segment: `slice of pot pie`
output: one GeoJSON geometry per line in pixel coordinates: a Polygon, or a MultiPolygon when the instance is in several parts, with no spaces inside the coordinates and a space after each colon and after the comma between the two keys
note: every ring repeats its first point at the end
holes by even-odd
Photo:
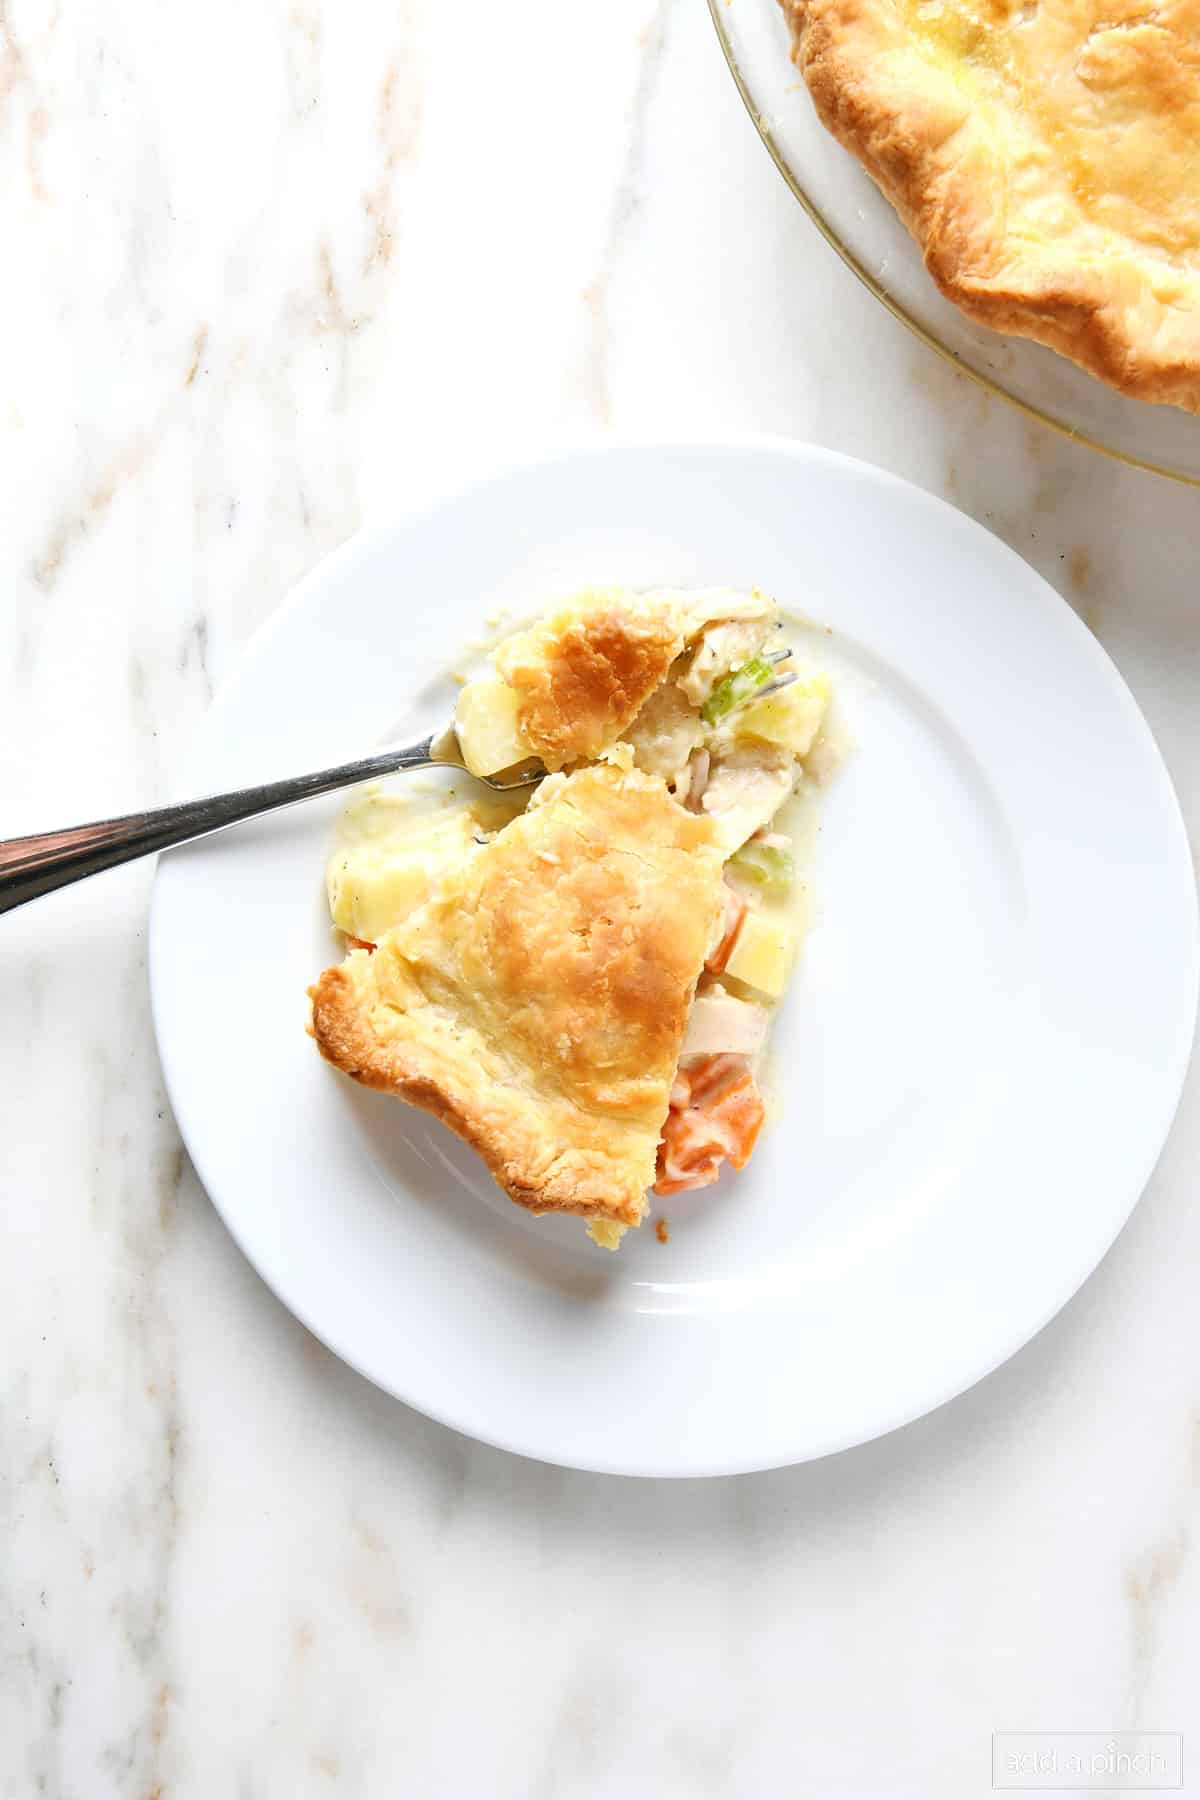
{"type": "Polygon", "coordinates": [[[1047,344],[1130,396],[1200,411],[1200,0],[1168,0],[1150,7],[1137,0],[865,0],[782,0],[793,38],[793,54],[824,123],[859,159],[910,228],[941,291],[979,322],[1047,344]]]}
{"type": "Polygon", "coordinates": [[[464,760],[476,774],[494,774],[536,757],[552,771],[518,815],[497,823],[490,796],[392,835],[338,849],[327,875],[332,916],[351,948],[313,987],[311,1031],[323,1056],[350,1076],[435,1114],[474,1147],[510,1198],[532,1211],[578,1214],[607,1248],[646,1215],[648,1189],[665,1196],[714,1183],[724,1163],[745,1166],[765,1116],[757,1073],[772,1010],[787,982],[797,938],[793,853],[774,816],[794,792],[823,729],[830,684],[820,672],[798,673],[778,640],[777,608],[765,596],[721,590],[635,592],[592,592],[503,643],[460,695],[455,724],[464,760]]]}

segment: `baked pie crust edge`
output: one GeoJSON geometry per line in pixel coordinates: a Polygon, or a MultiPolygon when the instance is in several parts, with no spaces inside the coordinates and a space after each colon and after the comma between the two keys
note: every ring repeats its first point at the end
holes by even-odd
{"type": "MultiPolygon", "coordinates": [[[[1155,256],[1133,236],[1110,252],[1072,255],[1065,239],[1051,235],[1044,243],[1010,228],[1008,170],[1016,166],[1055,168],[1033,126],[1015,105],[1007,109],[998,134],[995,108],[971,106],[954,76],[957,59],[949,50],[942,61],[917,42],[902,12],[889,0],[781,0],[792,35],[792,54],[824,125],[862,163],[916,239],[937,288],[971,318],[1001,332],[1024,336],[1053,348],[1128,396],[1200,412],[1200,270],[1155,256]]],[[[1158,80],[1153,95],[1165,118],[1189,118],[1198,106],[1195,70],[1158,80]]],[[[1200,178],[1195,185],[1195,235],[1200,244],[1200,178]]],[[[1169,11],[1189,14],[1196,0],[1179,0],[1169,11]]],[[[1059,169],[1064,198],[1070,200],[1068,172],[1059,169]]],[[[1128,127],[1128,119],[1113,119],[1112,136],[1128,127]]]]}
{"type": "Polygon", "coordinates": [[[373,954],[361,949],[323,973],[311,991],[312,1033],[324,1058],[364,1085],[388,1091],[441,1119],[477,1151],[508,1196],[533,1212],[562,1211],[633,1226],[643,1217],[691,1000],[723,906],[722,861],[707,820],[679,807],[661,780],[599,764],[562,779],[558,792],[511,823],[490,845],[451,873],[425,905],[383,937],[373,954]]]}

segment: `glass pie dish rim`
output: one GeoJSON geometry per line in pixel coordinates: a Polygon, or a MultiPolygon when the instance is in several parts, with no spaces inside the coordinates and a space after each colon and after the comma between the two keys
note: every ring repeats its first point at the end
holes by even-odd
{"type": "Polygon", "coordinates": [[[824,240],[884,308],[945,363],[1025,417],[1051,429],[1057,435],[1096,452],[1114,462],[1194,488],[1200,488],[1200,475],[1120,448],[1058,414],[1037,405],[1015,393],[1000,380],[973,365],[920,320],[866,266],[804,186],[760,110],[724,19],[731,0],[706,0],[720,48],[737,91],[761,141],[784,182],[824,240]]]}

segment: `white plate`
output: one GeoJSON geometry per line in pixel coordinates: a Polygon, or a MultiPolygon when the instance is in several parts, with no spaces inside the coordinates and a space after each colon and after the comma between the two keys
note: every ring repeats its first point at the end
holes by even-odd
{"type": "Polygon", "coordinates": [[[1085,1279],[1132,1210],[1167,1133],[1189,1056],[1197,991],[1197,909],[1185,833],[1165,769],[1137,708],[1101,649],[1056,594],[1000,542],[935,499],[876,470],[810,447],[763,443],[595,450],[513,473],[351,543],[313,573],[258,637],[206,720],[188,790],[216,789],[324,765],[447,715],[454,690],[447,671],[498,605],[528,610],[587,582],[761,585],[820,624],[812,639],[837,678],[858,745],[829,794],[816,869],[817,917],[775,1041],[784,1116],[744,1175],[667,1203],[669,1245],[644,1228],[615,1257],[593,1247],[575,1222],[531,1219],[506,1201],[449,1132],[392,1099],[358,1089],[322,1064],[302,1028],[304,987],[332,956],[321,882],[338,798],[253,823],[165,858],[155,889],[150,956],[155,1016],[171,1099],[197,1169],[243,1250],[287,1305],[350,1364],[407,1402],[478,1438],[560,1464],[630,1473],[686,1475],[755,1469],[816,1456],[887,1431],[970,1385],[1036,1333],[1085,1279]]]}
{"type": "Polygon", "coordinates": [[[821,126],[799,73],[789,59],[789,38],[779,0],[709,0],[710,10],[734,78],[760,135],[792,190],[823,233],[876,296],[934,348],[990,388],[1069,435],[1124,460],[1188,481],[1200,483],[1200,419],[1171,407],[1147,404],[1121,396],[1059,355],[1023,339],[1001,335],[969,320],[938,292],[909,233],[858,162],[821,126]]]}

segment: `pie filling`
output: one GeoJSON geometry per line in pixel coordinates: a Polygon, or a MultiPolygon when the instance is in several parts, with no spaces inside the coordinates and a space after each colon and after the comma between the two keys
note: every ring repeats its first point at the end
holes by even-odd
{"type": "Polygon", "coordinates": [[[774,1010],[786,990],[800,940],[804,891],[786,811],[795,794],[820,782],[831,683],[790,653],[774,602],[756,592],[667,590],[591,594],[502,643],[459,695],[454,727],[464,763],[477,776],[497,776],[536,759],[552,772],[537,787],[509,799],[472,789],[431,814],[399,795],[373,793],[354,804],[326,875],[331,918],[351,953],[340,989],[331,969],[314,988],[313,1032],[323,1053],[349,1073],[438,1113],[482,1152],[501,1186],[533,1212],[575,1211],[600,1245],[612,1249],[646,1211],[645,1187],[663,1198],[708,1186],[749,1160],[765,1120],[761,1068],[774,1010]],[[473,975],[466,950],[439,945],[472,907],[491,937],[473,975]],[[518,879],[493,906],[494,873],[519,845],[530,861],[529,899],[518,879]],[[389,1043],[387,1067],[344,1047],[359,1028],[389,1043]],[[455,1047],[449,1068],[428,1047],[444,1024],[455,1047]],[[669,857],[695,858],[693,885],[686,892],[669,857]],[[540,950],[509,967],[509,949],[536,938],[540,950]],[[355,1032],[333,1001],[353,988],[355,1032]],[[535,1148],[512,1122],[533,1107],[535,1148]],[[614,808],[640,808],[631,835],[614,808]],[[637,845],[646,818],[645,867],[637,845]]]}

